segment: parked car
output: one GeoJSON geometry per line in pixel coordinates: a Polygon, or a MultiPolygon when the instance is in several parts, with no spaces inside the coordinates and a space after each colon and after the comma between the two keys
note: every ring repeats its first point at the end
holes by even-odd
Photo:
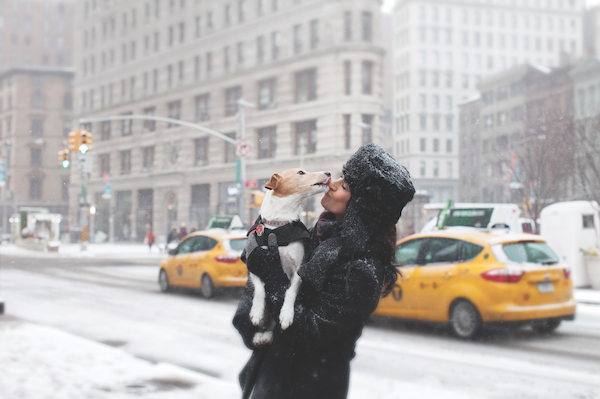
{"type": "Polygon", "coordinates": [[[216,287],[243,287],[247,279],[247,270],[245,264],[240,260],[240,256],[245,246],[247,238],[243,232],[230,232],[220,229],[212,229],[199,232],[195,232],[186,236],[180,241],[175,249],[169,250],[169,256],[161,262],[159,273],[159,284],[161,291],[165,292],[174,287],[182,287],[199,289],[204,297],[209,298],[214,296],[216,287]]]}
{"type": "Polygon", "coordinates": [[[448,323],[455,335],[461,338],[471,338],[478,334],[484,324],[498,322],[520,326],[528,322],[538,332],[553,332],[563,320],[573,320],[576,307],[572,294],[572,285],[569,268],[540,236],[506,232],[463,231],[448,230],[409,236],[397,243],[396,258],[402,275],[392,293],[380,302],[375,314],[426,321],[448,323]]]}

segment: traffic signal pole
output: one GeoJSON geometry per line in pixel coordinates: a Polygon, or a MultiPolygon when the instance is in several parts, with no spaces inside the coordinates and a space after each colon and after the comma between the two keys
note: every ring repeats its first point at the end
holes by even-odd
{"type": "MultiPolygon", "coordinates": [[[[240,124],[239,139],[237,140],[218,132],[200,125],[176,119],[146,115],[127,115],[111,116],[96,118],[82,119],[78,120],[80,125],[97,122],[119,121],[126,120],[144,120],[162,122],[183,126],[209,134],[236,146],[236,151],[241,142],[245,142],[245,107],[254,107],[254,105],[246,102],[242,99],[238,99],[238,109],[240,120],[240,124]]],[[[242,155],[237,154],[240,164],[240,179],[241,181],[239,206],[240,216],[243,223],[245,223],[245,191],[246,167],[245,156],[247,156],[249,151],[249,145],[247,151],[242,155]]]]}

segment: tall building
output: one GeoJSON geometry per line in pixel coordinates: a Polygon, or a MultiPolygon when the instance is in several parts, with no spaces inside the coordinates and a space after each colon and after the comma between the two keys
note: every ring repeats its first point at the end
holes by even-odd
{"type": "Polygon", "coordinates": [[[66,69],[55,70],[44,68],[16,68],[0,74],[0,136],[2,140],[2,157],[6,175],[2,192],[3,209],[0,213],[2,227],[8,228],[6,218],[10,217],[22,207],[38,207],[47,208],[50,212],[63,214],[66,221],[68,204],[69,172],[64,170],[58,165],[57,152],[64,148],[64,142],[71,128],[72,114],[72,86],[74,71],[66,69]]]}
{"type": "Polygon", "coordinates": [[[72,66],[73,12],[74,0],[6,0],[0,2],[0,72],[19,67],[38,67],[59,68],[72,66]]]}
{"type": "Polygon", "coordinates": [[[398,0],[394,12],[394,114],[395,118],[394,151],[398,158],[410,168],[417,189],[429,194],[432,202],[458,198],[459,159],[458,124],[458,104],[477,93],[477,86],[483,78],[519,64],[529,62],[554,68],[567,58],[582,55],[583,44],[582,0],[492,0],[486,1],[428,0],[398,0]]]}
{"type": "MultiPolygon", "coordinates": [[[[136,0],[125,2],[86,0],[76,4],[76,22],[75,61],[79,72],[75,84],[77,118],[96,118],[127,114],[163,116],[199,124],[236,139],[240,137],[238,103],[240,98],[255,104],[255,108],[246,108],[246,136],[252,148],[246,162],[248,184],[261,186],[275,172],[300,167],[313,171],[326,170],[338,175],[345,160],[364,142],[382,142],[383,86],[382,74],[384,53],[378,33],[380,2],[369,0],[347,2],[315,0],[160,1],[136,0]]],[[[87,201],[96,205],[95,229],[104,231],[117,240],[142,239],[147,226],[151,225],[158,236],[166,234],[169,228],[184,223],[202,228],[214,213],[237,213],[236,156],[232,145],[214,136],[188,128],[165,123],[135,120],[95,122],[85,127],[94,134],[93,156],[95,169],[89,178],[87,201]],[[112,190],[108,194],[104,181],[112,181],[112,190]]],[[[81,174],[73,167],[70,194],[70,220],[77,224],[81,174]]],[[[304,219],[310,225],[318,215],[319,203],[313,200],[308,203],[304,219]]],[[[257,209],[248,209],[244,216],[247,222],[256,216],[257,209]]]]}
{"type": "Polygon", "coordinates": [[[574,198],[577,194],[575,179],[573,124],[573,87],[569,72],[573,67],[547,68],[528,64],[524,64],[486,78],[480,84],[480,95],[460,105],[460,170],[460,200],[467,202],[490,202],[523,204],[524,212],[532,208],[534,219],[538,217],[542,207],[552,202],[574,198]]]}

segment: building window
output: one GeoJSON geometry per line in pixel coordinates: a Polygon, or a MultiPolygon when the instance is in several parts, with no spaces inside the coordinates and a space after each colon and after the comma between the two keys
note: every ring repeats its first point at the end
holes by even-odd
{"type": "Polygon", "coordinates": [[[235,86],[225,90],[225,116],[231,116],[236,114],[238,110],[238,100],[242,98],[242,86],[235,86]]]}
{"type": "Polygon", "coordinates": [[[30,162],[30,166],[35,167],[41,167],[42,165],[42,152],[41,148],[31,148],[30,151],[30,155],[31,157],[30,162]]]}
{"type": "Polygon", "coordinates": [[[201,65],[201,61],[200,56],[195,56],[194,59],[194,78],[195,80],[199,80],[200,78],[201,65]]]}
{"type": "Polygon", "coordinates": [[[264,80],[258,82],[258,99],[259,109],[267,109],[275,107],[276,93],[277,82],[276,78],[272,78],[264,80]]]}
{"type": "Polygon", "coordinates": [[[439,163],[438,161],[434,161],[433,166],[433,176],[435,177],[439,177],[439,163]]]}
{"type": "Polygon", "coordinates": [[[121,165],[120,173],[121,175],[130,174],[131,172],[131,150],[123,150],[125,151],[120,151],[120,155],[121,165]]]}
{"type": "Polygon", "coordinates": [[[101,123],[101,137],[100,137],[102,141],[107,140],[109,140],[111,135],[111,122],[109,121],[105,121],[101,123]]]}
{"type": "Polygon", "coordinates": [[[258,140],[258,159],[275,158],[276,148],[276,126],[269,126],[257,130],[258,140]]]}
{"type": "Polygon", "coordinates": [[[453,143],[452,139],[447,139],[446,142],[446,152],[448,153],[452,153],[453,151],[453,143]]]}
{"type": "Polygon", "coordinates": [[[64,201],[68,201],[69,199],[69,180],[67,179],[61,181],[61,200],[64,201]]]}
{"type": "Polygon", "coordinates": [[[63,98],[63,108],[68,109],[72,109],[72,94],[70,93],[66,93],[63,98]]]}
{"type": "Polygon", "coordinates": [[[423,177],[426,175],[426,162],[424,161],[420,161],[420,176],[423,177]]]}
{"type": "Polygon", "coordinates": [[[343,115],[344,123],[344,137],[345,149],[350,149],[351,145],[351,115],[349,114],[345,114],[347,115],[343,115]]]}
{"type": "Polygon", "coordinates": [[[370,12],[366,11],[362,12],[362,40],[367,42],[371,42],[372,40],[372,13],[370,12]]]}
{"type": "Polygon", "coordinates": [[[312,68],[314,69],[309,69],[298,72],[295,75],[295,95],[296,103],[300,103],[308,101],[316,100],[317,96],[316,85],[316,69],[312,68]]]}
{"type": "Polygon", "coordinates": [[[310,42],[311,50],[313,50],[317,48],[319,43],[319,21],[317,20],[312,20],[310,23],[310,42]]]}
{"type": "Polygon", "coordinates": [[[230,48],[229,46],[225,46],[223,50],[223,63],[225,73],[230,71],[230,48]]]}
{"type": "Polygon", "coordinates": [[[212,53],[210,52],[209,51],[206,55],[206,69],[207,77],[211,77],[210,76],[212,72],[212,53]]]}
{"type": "MultiPolygon", "coordinates": [[[[63,123],[63,135],[64,137],[68,137],[68,135],[72,128],[72,124],[71,120],[64,120],[63,123]]],[[[0,130],[0,138],[1,136],[1,128],[0,130]]],[[[0,128],[1,126],[1,121],[0,123],[0,128]]]]}
{"type": "MultiPolygon", "coordinates": [[[[132,120],[130,119],[124,119],[126,120],[122,120],[122,136],[128,136],[132,134],[132,120]]],[[[131,113],[122,114],[125,116],[133,114],[131,113]]]]}
{"type": "Polygon", "coordinates": [[[367,143],[372,142],[372,137],[373,125],[372,127],[373,119],[373,115],[367,115],[363,114],[362,117],[362,143],[363,145],[367,143]]]}
{"type": "Polygon", "coordinates": [[[154,164],[154,159],[155,147],[153,146],[150,146],[142,148],[143,154],[143,169],[152,169],[152,168],[154,164]]]}
{"type": "Polygon", "coordinates": [[[30,182],[30,189],[29,196],[31,200],[40,200],[41,198],[41,183],[42,183],[40,179],[31,179],[30,182]]]}
{"type": "Polygon", "coordinates": [[[35,108],[41,108],[44,106],[44,102],[43,97],[41,93],[36,91],[37,92],[34,92],[32,99],[32,106],[35,108]]]}
{"type": "Polygon", "coordinates": [[[344,91],[345,95],[351,95],[351,82],[352,84],[351,75],[351,67],[352,69],[351,61],[347,60],[345,61],[344,62],[344,91]]]}
{"type": "Polygon", "coordinates": [[[201,95],[196,96],[195,100],[196,110],[196,121],[200,122],[205,121],[210,121],[210,94],[206,93],[201,95]]]}
{"type": "Polygon", "coordinates": [[[31,122],[31,135],[34,136],[42,136],[43,134],[43,119],[32,119],[31,122]]]}
{"type": "Polygon", "coordinates": [[[264,35],[263,37],[262,35],[257,37],[257,63],[260,64],[264,62],[264,54],[265,56],[264,49],[264,35]]]}
{"type": "Polygon", "coordinates": [[[433,139],[433,151],[435,152],[439,152],[439,139],[435,138],[437,139],[433,139]]]}
{"type": "Polygon", "coordinates": [[[317,131],[316,120],[310,120],[306,121],[297,122],[294,124],[295,138],[295,154],[299,155],[316,152],[317,142],[317,131]]]}
{"type": "Polygon", "coordinates": [[[300,25],[296,25],[293,27],[294,37],[294,52],[295,54],[299,54],[302,50],[302,26],[300,25]]]}
{"type": "MultiPolygon", "coordinates": [[[[229,142],[225,142],[225,163],[230,163],[235,162],[236,158],[235,147],[235,145],[229,142]]],[[[235,139],[235,133],[227,133],[229,134],[225,134],[225,136],[235,139]]]]}
{"type": "Polygon", "coordinates": [[[425,138],[421,138],[420,141],[420,151],[422,152],[426,152],[426,140],[425,138]]]}
{"type": "Polygon", "coordinates": [[[373,61],[362,61],[362,94],[370,95],[372,94],[373,78],[373,61]]]}
{"type": "MultiPolygon", "coordinates": [[[[151,132],[156,130],[156,121],[152,120],[144,120],[143,123],[143,132],[151,132]]],[[[143,114],[147,116],[154,116],[156,111],[156,107],[148,107],[143,110],[143,114]]]]}
{"type": "Polygon", "coordinates": [[[239,42],[238,44],[237,42],[237,64],[238,68],[243,66],[244,60],[244,52],[245,54],[244,44],[243,42],[239,42]]]}
{"type": "Polygon", "coordinates": [[[195,166],[201,166],[208,165],[209,161],[208,157],[208,153],[209,137],[203,137],[195,139],[195,166]]]}
{"type": "Polygon", "coordinates": [[[276,61],[279,57],[280,49],[280,36],[279,32],[272,32],[271,36],[272,44],[272,59],[276,61]]]}
{"type": "Polygon", "coordinates": [[[179,22],[179,42],[180,44],[185,42],[185,25],[182,21],[180,24],[179,22]]]}
{"type": "MultiPolygon", "coordinates": [[[[182,101],[178,100],[176,101],[172,101],[167,104],[168,108],[168,116],[170,119],[174,119],[178,120],[181,119],[181,102],[182,101]]],[[[169,122],[168,127],[174,127],[179,125],[177,125],[169,122]]]]}
{"type": "Polygon", "coordinates": [[[344,14],[344,37],[345,41],[351,41],[352,39],[352,15],[351,11],[345,11],[344,14]]]}

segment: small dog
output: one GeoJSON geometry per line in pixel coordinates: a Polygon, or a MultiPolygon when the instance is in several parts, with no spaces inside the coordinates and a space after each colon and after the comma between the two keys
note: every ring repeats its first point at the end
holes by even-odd
{"type": "MultiPolygon", "coordinates": [[[[328,191],[331,178],[331,174],[327,172],[309,173],[301,169],[292,169],[281,173],[272,175],[270,181],[265,184],[266,192],[257,221],[251,229],[257,236],[257,242],[263,235],[268,238],[269,234],[277,234],[279,229],[286,231],[286,236],[291,237],[292,242],[279,242],[279,252],[283,270],[291,281],[291,285],[286,292],[280,315],[280,322],[282,329],[286,329],[293,323],[295,302],[301,283],[301,279],[297,272],[302,263],[304,255],[304,247],[303,238],[309,238],[307,229],[299,220],[300,205],[306,198],[328,191]],[[295,228],[299,231],[289,231],[295,228]]],[[[265,294],[264,284],[258,276],[250,273],[250,278],[254,286],[254,294],[250,316],[253,325],[263,327],[264,331],[256,333],[253,339],[254,345],[263,345],[272,342],[275,322],[266,311],[265,294]]],[[[267,246],[259,244],[264,248],[267,246]]]]}

